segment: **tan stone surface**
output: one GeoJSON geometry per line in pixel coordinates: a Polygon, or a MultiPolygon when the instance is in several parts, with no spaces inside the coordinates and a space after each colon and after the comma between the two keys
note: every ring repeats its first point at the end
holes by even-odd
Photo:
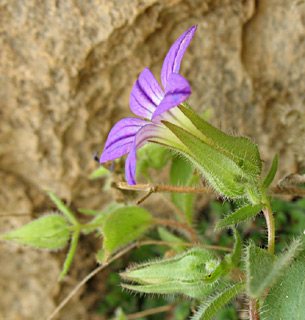
{"type": "MultiPolygon", "coordinates": [[[[229,132],[246,134],[257,142],[268,165],[275,152],[280,153],[280,173],[288,174],[304,166],[305,116],[305,76],[305,2],[290,0],[171,0],[167,1],[145,0],[40,1],[36,0],[0,0],[0,150],[1,190],[0,203],[1,213],[31,212],[33,217],[41,214],[52,204],[45,199],[42,189],[50,189],[76,207],[100,208],[105,201],[100,191],[100,183],[89,181],[86,176],[96,167],[91,155],[95,151],[102,151],[107,132],[116,121],[131,114],[128,105],[130,90],[139,73],[145,66],[149,66],[158,79],[165,54],[176,38],[190,26],[198,24],[198,30],[184,59],[181,71],[190,81],[193,93],[189,102],[197,111],[212,110],[212,121],[229,132]]],[[[37,263],[37,251],[16,250],[1,242],[1,259],[11,271],[22,261],[23,267],[11,273],[8,283],[1,283],[1,288],[0,319],[36,319],[34,315],[41,311],[41,304],[34,300],[42,295],[46,314],[52,309],[59,266],[51,255],[45,254],[43,261],[50,259],[53,268],[46,268],[44,264],[37,263]],[[27,304],[28,292],[34,295],[30,300],[35,302],[32,308],[20,307],[27,304]],[[37,277],[41,273],[47,274],[52,284],[46,286],[43,278],[37,277]],[[32,284],[23,285],[26,277],[32,284]],[[37,269],[31,273],[34,263],[37,269]],[[14,295],[19,302],[11,300],[14,295]]],[[[20,225],[21,218],[13,218],[9,223],[20,225]]],[[[0,266],[0,278],[6,277],[4,266],[0,266]]]]}

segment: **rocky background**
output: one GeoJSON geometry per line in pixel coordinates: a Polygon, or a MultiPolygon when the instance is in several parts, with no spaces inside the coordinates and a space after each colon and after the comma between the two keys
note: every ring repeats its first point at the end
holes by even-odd
{"type": "MultiPolygon", "coordinates": [[[[101,182],[88,180],[88,175],[97,167],[92,158],[93,152],[102,150],[108,131],[119,118],[131,115],[128,104],[130,90],[142,68],[149,66],[158,79],[165,54],[177,37],[192,25],[198,25],[198,29],[186,54],[180,71],[191,83],[193,93],[189,101],[192,107],[200,112],[210,108],[212,122],[228,132],[247,135],[257,142],[267,166],[275,153],[280,155],[279,176],[305,169],[305,2],[301,0],[123,0],[44,0],[0,0],[0,69],[0,232],[8,230],[43,214],[54,206],[44,195],[43,189],[51,190],[74,207],[101,208],[106,200],[100,192],[101,182]]],[[[62,262],[57,255],[0,242],[0,319],[45,319],[68,291],[56,283],[62,262]]],[[[78,296],[57,319],[95,319],[94,312],[90,313],[87,306],[77,301],[78,296]]],[[[63,283],[72,288],[94,265],[72,272],[63,283]]]]}

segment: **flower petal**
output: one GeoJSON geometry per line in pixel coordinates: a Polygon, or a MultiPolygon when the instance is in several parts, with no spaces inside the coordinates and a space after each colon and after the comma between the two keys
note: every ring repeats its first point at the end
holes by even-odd
{"type": "Polygon", "coordinates": [[[169,77],[172,73],[178,73],[180,69],[180,65],[185,52],[189,45],[192,39],[197,28],[197,26],[193,26],[185,32],[177,39],[168,52],[166,56],[162,67],[161,74],[161,81],[164,88],[168,87],[167,86],[167,82],[169,77]]]}
{"type": "Polygon", "coordinates": [[[159,126],[160,125],[152,124],[148,124],[144,126],[143,126],[136,135],[136,136],[133,142],[128,156],[125,163],[125,170],[126,180],[130,186],[136,184],[135,180],[136,172],[136,150],[140,148],[146,144],[150,138],[152,138],[160,136],[160,129],[162,133],[164,130],[164,128],[159,126]]]}
{"type": "Polygon", "coordinates": [[[173,72],[168,79],[167,86],[164,99],[162,101],[154,113],[152,117],[152,121],[156,123],[160,122],[156,117],[161,114],[174,107],[175,107],[183,102],[188,98],[191,93],[191,89],[189,84],[187,80],[182,76],[173,72]]]}
{"type": "Polygon", "coordinates": [[[125,118],[116,123],[109,133],[104,149],[100,159],[100,163],[101,163],[118,158],[129,152],[132,144],[137,133],[144,125],[148,123],[147,121],[141,119],[135,118],[125,118]]]}
{"type": "Polygon", "coordinates": [[[150,68],[145,68],[141,73],[137,81],[135,82],[130,95],[130,107],[134,114],[144,118],[150,119],[157,106],[161,101],[164,95],[164,93],[161,87],[156,79],[149,69],[150,68]]]}

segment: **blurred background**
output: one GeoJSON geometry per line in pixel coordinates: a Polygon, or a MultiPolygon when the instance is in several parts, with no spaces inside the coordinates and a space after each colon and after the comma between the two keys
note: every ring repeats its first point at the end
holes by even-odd
{"type": "MultiPolygon", "coordinates": [[[[97,166],[91,155],[97,151],[101,153],[109,130],[119,119],[131,115],[129,108],[129,95],[133,84],[144,67],[149,67],[159,80],[163,60],[172,43],[192,25],[199,26],[182,63],[181,73],[191,83],[192,93],[188,103],[199,113],[210,110],[210,121],[229,133],[247,135],[258,144],[267,169],[275,153],[280,155],[278,178],[290,173],[305,172],[305,1],[289,0],[132,0],[128,1],[118,0],[44,0],[0,0],[0,69],[0,233],[9,230],[51,211],[54,206],[44,193],[44,189],[51,190],[72,208],[101,209],[107,202],[110,195],[101,191],[103,180],[90,180],[89,175],[97,166]]],[[[26,319],[44,319],[76,284],[95,267],[94,251],[99,248],[101,242],[90,238],[81,243],[69,275],[59,284],[57,280],[65,253],[51,253],[0,242],[0,318],[8,320],[26,319]]],[[[106,294],[109,271],[105,271],[88,283],[57,319],[108,319],[96,313],[106,307],[101,302],[106,294]]],[[[117,287],[119,281],[111,279],[117,287]]],[[[125,299],[119,295],[114,300],[125,299]]]]}

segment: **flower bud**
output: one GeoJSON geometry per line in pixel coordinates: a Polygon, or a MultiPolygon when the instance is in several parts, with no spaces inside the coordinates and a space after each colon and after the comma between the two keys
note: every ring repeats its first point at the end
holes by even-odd
{"type": "Polygon", "coordinates": [[[123,284],[123,287],[139,292],[166,294],[184,294],[195,298],[199,298],[212,292],[215,288],[217,284],[216,277],[214,282],[205,281],[211,278],[211,274],[217,269],[219,269],[220,262],[212,252],[206,249],[199,247],[195,247],[195,248],[169,259],[154,261],[139,265],[129,269],[120,275],[125,279],[137,282],[141,285],[129,285],[123,284]]]}

